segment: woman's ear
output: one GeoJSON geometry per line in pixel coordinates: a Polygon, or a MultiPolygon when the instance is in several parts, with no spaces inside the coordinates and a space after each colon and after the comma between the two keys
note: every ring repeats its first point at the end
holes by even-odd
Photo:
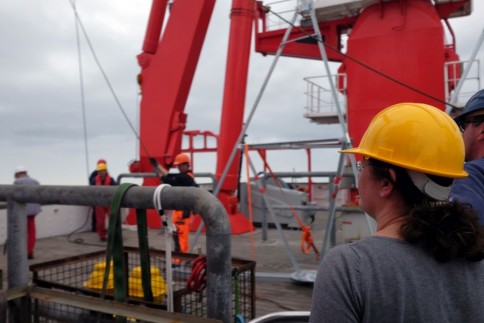
{"type": "Polygon", "coordinates": [[[382,181],[382,184],[381,185],[380,196],[383,197],[389,196],[393,191],[394,187],[394,184],[396,180],[396,174],[395,170],[390,168],[388,171],[392,180],[391,182],[390,180],[385,178],[380,180],[382,181]]]}

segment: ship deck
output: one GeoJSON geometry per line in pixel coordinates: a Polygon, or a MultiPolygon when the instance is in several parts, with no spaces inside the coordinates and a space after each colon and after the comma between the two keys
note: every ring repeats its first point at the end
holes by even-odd
{"type": "MultiPolygon", "coordinates": [[[[280,231],[271,228],[267,232],[267,239],[263,241],[263,232],[260,227],[251,233],[231,236],[232,257],[256,261],[256,285],[255,289],[256,303],[256,317],[279,311],[309,311],[311,306],[312,284],[300,281],[294,281],[289,276],[297,271],[286,249],[280,231]]],[[[95,232],[84,232],[37,240],[34,259],[29,261],[29,265],[55,260],[102,250],[106,249],[106,243],[99,240],[95,232]]],[[[301,272],[316,272],[319,262],[313,251],[306,255],[300,251],[301,236],[301,230],[283,229],[283,233],[301,272]]],[[[313,228],[313,237],[316,247],[320,250],[323,242],[326,216],[318,213],[313,228]]],[[[150,248],[165,250],[165,237],[161,230],[149,229],[149,240],[150,248]]],[[[138,247],[136,228],[126,227],[123,231],[124,246],[138,247]]],[[[3,253],[0,257],[0,268],[3,272],[3,286],[6,287],[7,265],[7,256],[3,253]]],[[[201,252],[205,254],[205,234],[201,233],[194,250],[201,248],[201,252]]],[[[192,242],[194,235],[192,232],[191,238],[192,242]]]]}

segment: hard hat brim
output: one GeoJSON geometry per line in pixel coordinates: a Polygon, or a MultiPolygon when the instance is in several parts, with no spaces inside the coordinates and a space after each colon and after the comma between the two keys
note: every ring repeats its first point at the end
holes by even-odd
{"type": "Polygon", "coordinates": [[[337,151],[340,153],[362,155],[394,165],[407,169],[423,173],[428,174],[445,177],[455,178],[455,179],[468,177],[468,173],[464,170],[456,173],[441,172],[437,172],[432,170],[425,170],[414,166],[409,164],[394,162],[396,161],[388,159],[381,158],[365,150],[355,147],[357,148],[353,148],[337,151]]]}
{"type": "Polygon", "coordinates": [[[345,153],[362,155],[410,170],[412,170],[426,174],[450,178],[463,178],[469,176],[464,170],[464,162],[465,148],[462,135],[456,123],[443,111],[435,107],[420,103],[402,102],[381,110],[371,121],[360,142],[357,147],[340,151],[345,153]]]}

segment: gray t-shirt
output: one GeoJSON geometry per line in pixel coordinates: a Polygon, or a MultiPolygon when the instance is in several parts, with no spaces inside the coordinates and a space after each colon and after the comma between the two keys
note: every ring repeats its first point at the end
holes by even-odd
{"type": "Polygon", "coordinates": [[[484,322],[484,261],[470,262],[460,259],[445,263],[440,263],[422,249],[403,240],[381,237],[369,237],[359,241],[333,248],[322,261],[314,287],[310,322],[440,322],[484,322]]]}

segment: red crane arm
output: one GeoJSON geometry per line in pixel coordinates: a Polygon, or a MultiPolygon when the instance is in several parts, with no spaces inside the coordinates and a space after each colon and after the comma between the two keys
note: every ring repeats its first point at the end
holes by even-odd
{"type": "Polygon", "coordinates": [[[154,0],[146,34],[143,51],[138,57],[138,61],[142,69],[140,80],[142,92],[142,98],[140,112],[140,171],[144,172],[153,170],[147,157],[154,157],[164,165],[171,164],[175,156],[180,152],[182,135],[187,120],[187,116],[184,111],[189,92],[214,6],[216,0],[177,0],[172,3],[168,20],[160,40],[158,39],[161,32],[168,0],[154,0]]]}

